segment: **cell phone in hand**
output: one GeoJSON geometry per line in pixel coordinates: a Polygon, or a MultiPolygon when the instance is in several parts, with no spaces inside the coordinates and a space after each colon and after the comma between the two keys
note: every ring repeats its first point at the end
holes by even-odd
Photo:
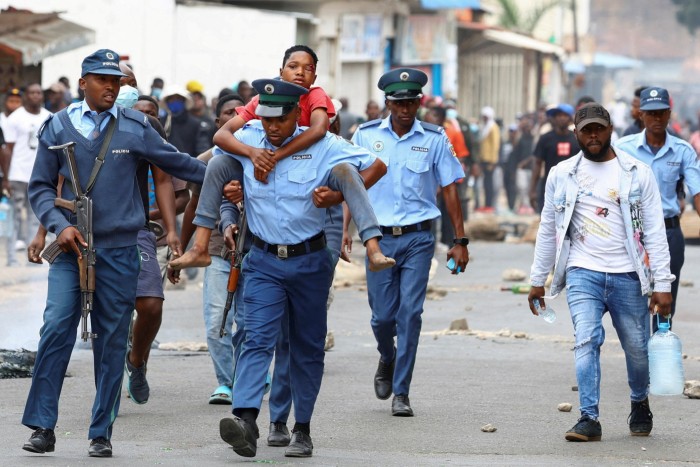
{"type": "MultiPolygon", "coordinates": [[[[455,271],[456,264],[454,260],[454,258],[450,258],[445,267],[451,271],[455,271]]],[[[458,274],[464,271],[462,269],[461,267],[457,267],[457,274],[458,274]]]]}

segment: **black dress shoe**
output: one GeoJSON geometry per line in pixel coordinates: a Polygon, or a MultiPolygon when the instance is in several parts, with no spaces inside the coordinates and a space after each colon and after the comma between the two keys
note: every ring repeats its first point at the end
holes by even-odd
{"type": "Polygon", "coordinates": [[[414,414],[412,409],[410,405],[409,397],[406,395],[396,395],[392,402],[392,416],[408,417],[412,417],[414,414]]]}
{"type": "Polygon", "coordinates": [[[269,432],[268,436],[267,441],[268,446],[289,446],[291,438],[287,427],[285,423],[279,422],[270,423],[269,432]]]}
{"type": "Polygon", "coordinates": [[[293,431],[289,447],[285,451],[285,457],[311,457],[313,453],[313,444],[310,435],[307,434],[300,431],[293,431]]]}
{"type": "Polygon", "coordinates": [[[109,440],[103,437],[99,437],[92,440],[89,448],[88,453],[90,457],[112,457],[112,446],[109,440]]]}
{"type": "Polygon", "coordinates": [[[391,363],[387,364],[380,359],[374,379],[374,386],[375,394],[378,399],[385,400],[391,396],[393,388],[392,384],[395,364],[395,357],[391,363]]]}
{"type": "Polygon", "coordinates": [[[34,431],[27,442],[23,445],[23,449],[30,452],[42,454],[48,452],[53,452],[55,449],[56,438],[53,430],[40,428],[34,431]]]}
{"type": "Polygon", "coordinates": [[[252,424],[238,417],[226,418],[220,420],[220,435],[222,439],[233,447],[234,451],[241,456],[246,457],[255,457],[257,450],[257,440],[259,433],[257,425],[253,422],[252,424]]]}

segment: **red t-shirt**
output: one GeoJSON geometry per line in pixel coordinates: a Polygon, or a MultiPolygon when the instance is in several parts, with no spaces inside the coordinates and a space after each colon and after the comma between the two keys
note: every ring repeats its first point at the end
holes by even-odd
{"type": "MultiPolygon", "coordinates": [[[[325,108],[329,119],[333,118],[335,111],[332,101],[321,87],[312,87],[308,93],[301,96],[299,104],[301,109],[300,116],[298,122],[298,126],[310,126],[310,117],[312,112],[318,108],[325,108]]],[[[245,106],[236,107],[237,114],[246,121],[259,118],[255,113],[259,100],[259,96],[255,95],[245,106]]]]}

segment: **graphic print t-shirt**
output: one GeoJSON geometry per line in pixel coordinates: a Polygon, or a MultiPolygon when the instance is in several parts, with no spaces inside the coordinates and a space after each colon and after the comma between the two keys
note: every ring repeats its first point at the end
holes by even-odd
{"type": "Polygon", "coordinates": [[[621,168],[617,159],[598,163],[582,158],[576,175],[579,185],[576,203],[569,229],[571,248],[566,267],[581,267],[600,272],[619,273],[635,271],[634,266],[625,247],[626,236],[619,198],[619,181],[621,168]]]}

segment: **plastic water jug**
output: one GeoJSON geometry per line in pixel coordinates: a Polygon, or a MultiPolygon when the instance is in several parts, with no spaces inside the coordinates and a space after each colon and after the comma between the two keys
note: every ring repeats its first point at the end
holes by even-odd
{"type": "Polygon", "coordinates": [[[650,380],[650,393],[654,395],[679,395],[683,393],[684,387],[684,372],[682,362],[682,345],[679,337],[670,330],[670,324],[666,321],[658,324],[658,331],[653,334],[650,339],[648,345],[650,380]]]}
{"type": "Polygon", "coordinates": [[[0,237],[9,237],[12,235],[13,223],[13,209],[7,197],[3,197],[0,201],[0,237]]]}

